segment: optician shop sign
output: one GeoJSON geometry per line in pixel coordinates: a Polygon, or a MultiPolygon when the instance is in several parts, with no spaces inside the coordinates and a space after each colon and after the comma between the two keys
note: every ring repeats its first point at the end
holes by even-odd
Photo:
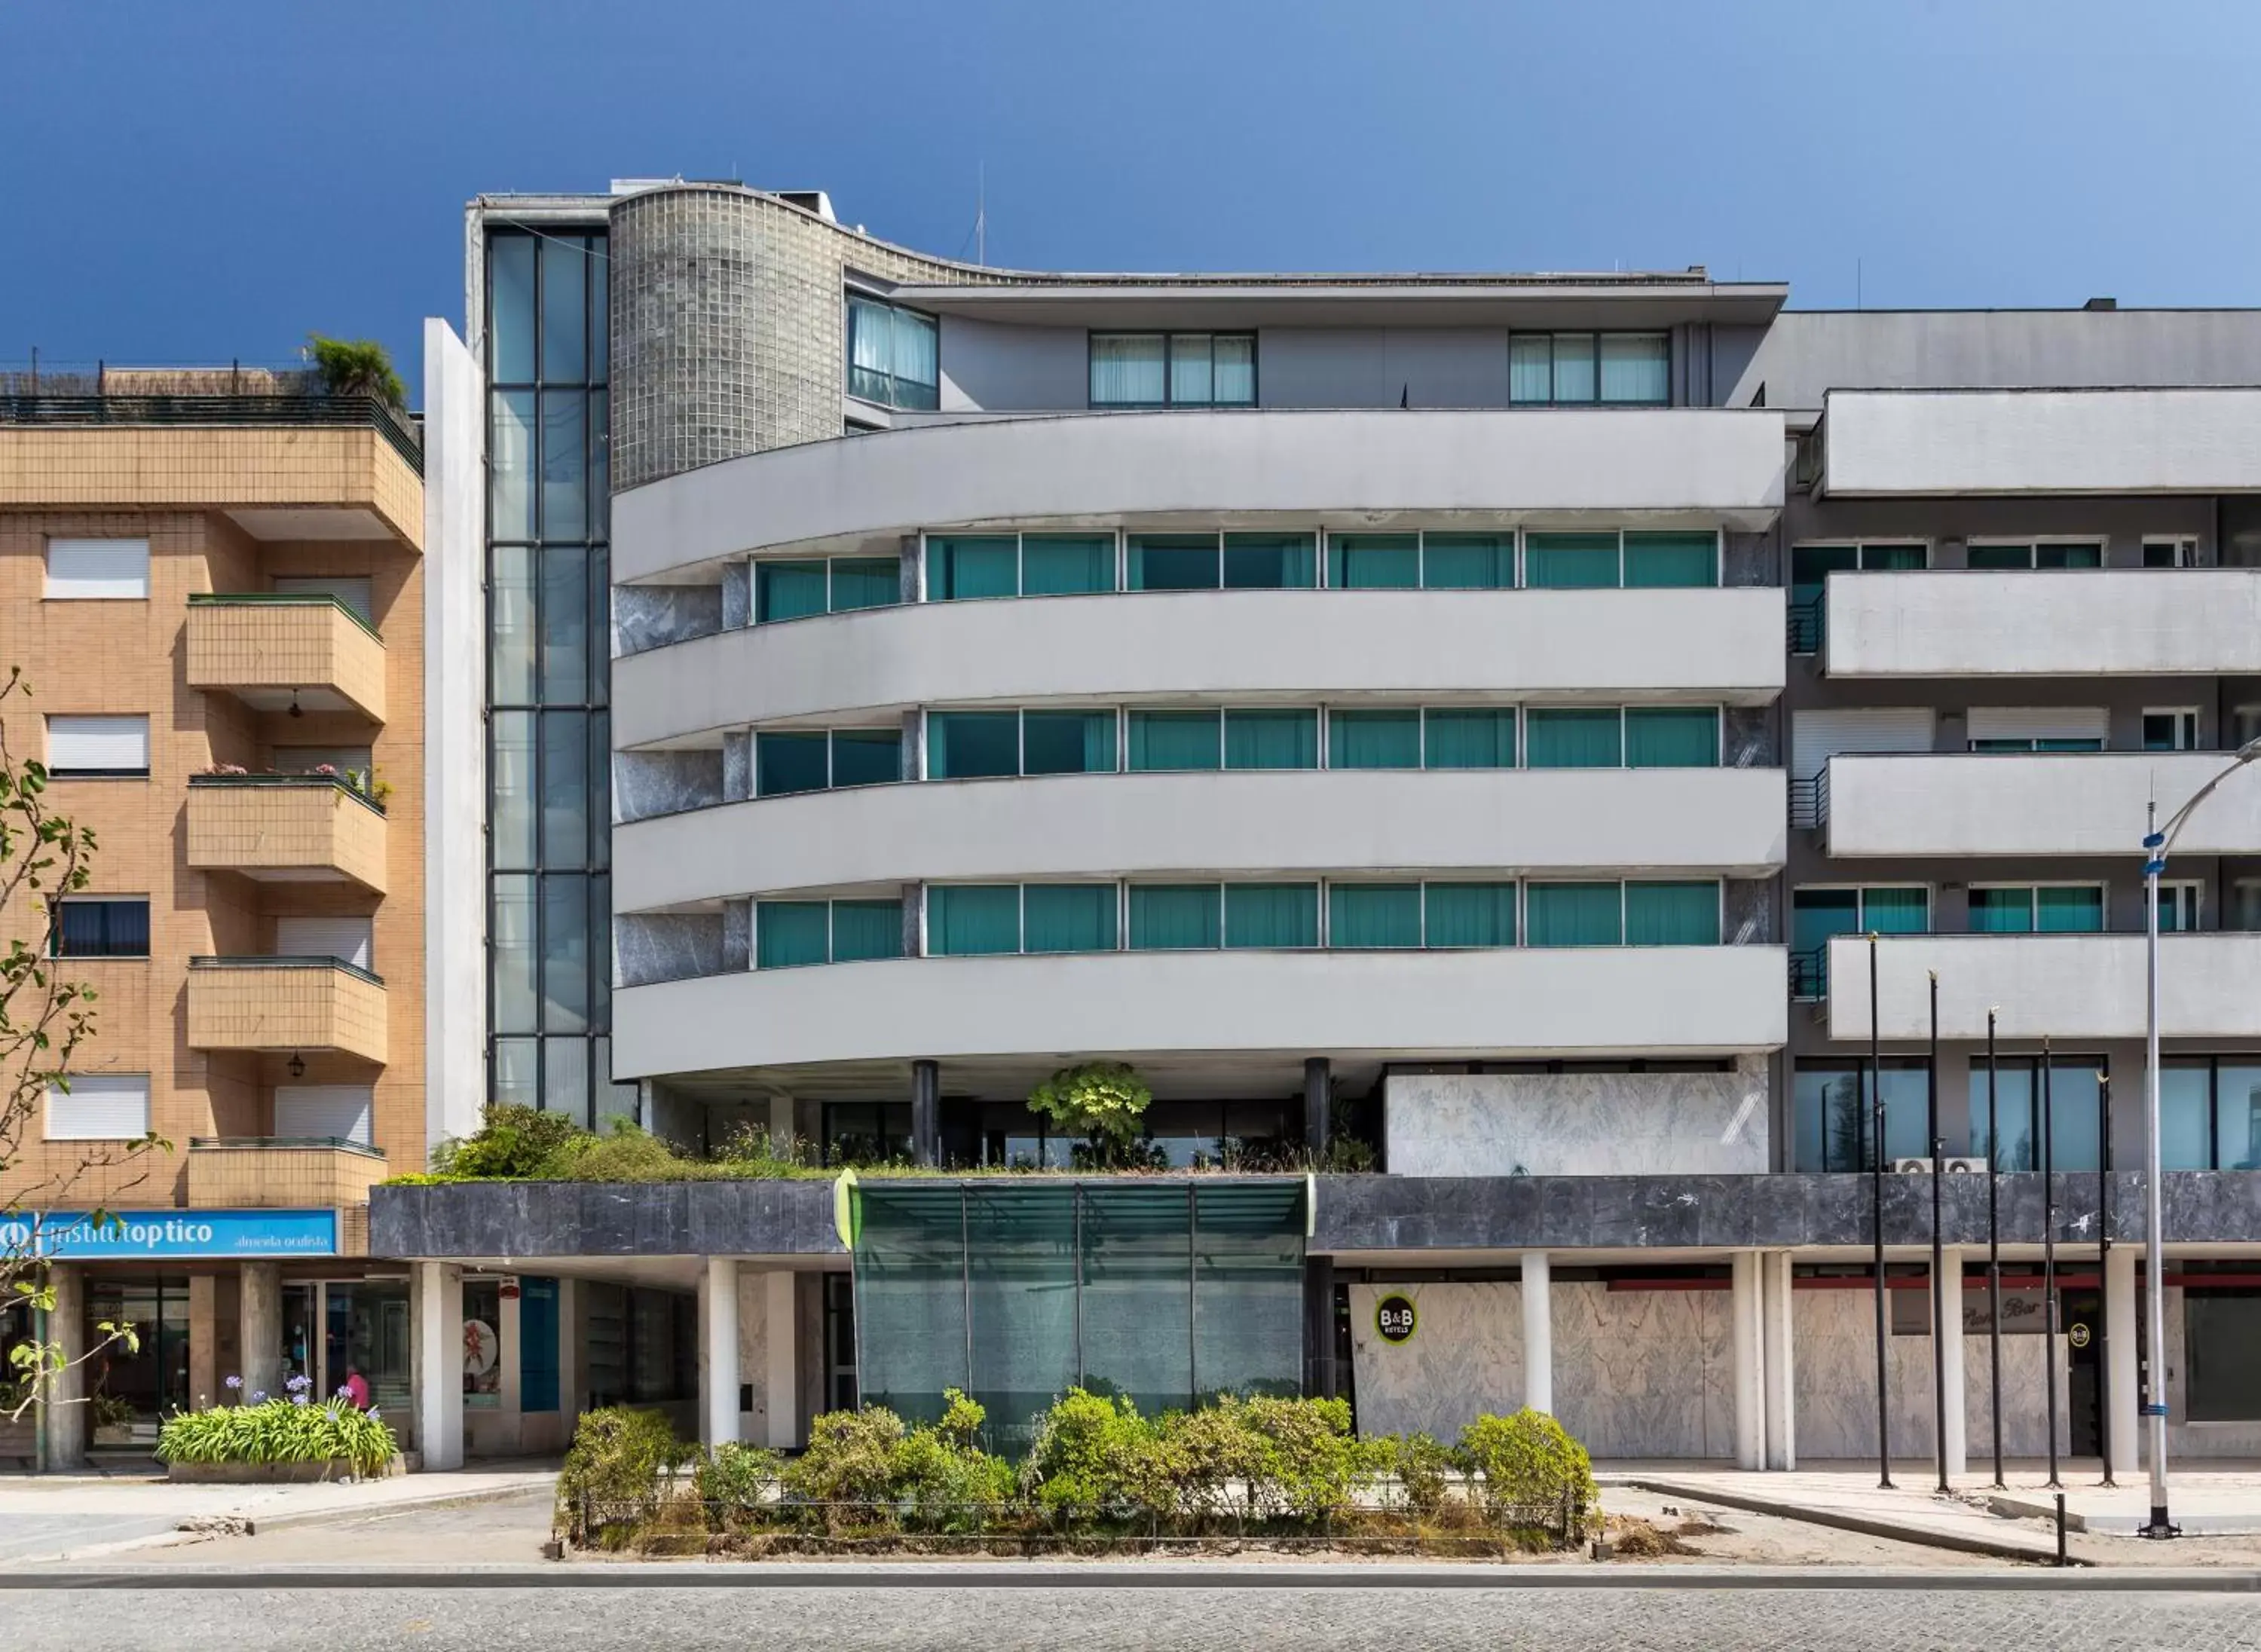
{"type": "Polygon", "coordinates": [[[34,1253],[52,1259],[85,1261],[183,1258],[249,1259],[334,1255],[338,1249],[337,1217],[333,1210],[194,1210],[108,1212],[98,1225],[83,1213],[19,1214],[0,1218],[0,1253],[34,1253]]]}

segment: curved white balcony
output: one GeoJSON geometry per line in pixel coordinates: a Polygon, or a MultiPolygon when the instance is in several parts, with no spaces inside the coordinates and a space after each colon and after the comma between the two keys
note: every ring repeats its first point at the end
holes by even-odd
{"type": "Polygon", "coordinates": [[[757,800],[624,824],[614,830],[614,909],[627,914],[735,896],[876,882],[1239,872],[1597,870],[1616,877],[1670,871],[1756,878],[1780,870],[1785,855],[1785,780],[1780,769],[1258,771],[1106,774],[896,784],[757,800]]]}
{"type": "Polygon", "coordinates": [[[1788,1023],[1784,952],[1774,946],[1533,949],[1443,952],[1145,952],[1068,956],[915,959],[731,973],[621,989],[614,995],[614,1073],[622,1079],[787,1066],[1030,1055],[1073,1059],[1198,1053],[1485,1058],[1580,1057],[1605,1052],[1717,1056],[1781,1047],[1788,1023]]]}
{"type": "Polygon", "coordinates": [[[687,578],[702,567],[764,548],[841,542],[947,525],[1201,516],[1203,525],[1286,520],[1369,524],[1398,515],[1479,512],[1489,515],[1607,514],[1615,523],[1670,515],[1754,531],[1767,526],[1783,504],[1785,457],[1784,415],[1759,409],[1273,410],[1078,413],[940,426],[804,444],[725,461],[621,492],[612,506],[612,573],[621,583],[687,578]]]}
{"type": "Polygon", "coordinates": [[[774,719],[884,714],[914,705],[1016,704],[1049,699],[1257,694],[1317,700],[1368,693],[1766,703],[1778,696],[1784,679],[1783,592],[1777,588],[1481,591],[1254,591],[1124,593],[943,602],[851,612],[724,632],[621,658],[613,664],[613,738],[622,750],[663,742],[713,743],[721,730],[774,719]]]}
{"type": "MultiPolygon", "coordinates": [[[[1840,754],[1827,764],[1827,852],[1834,857],[1913,857],[2121,856],[2131,870],[2141,862],[2143,839],[2150,828],[2150,802],[2156,797],[2159,818],[2167,818],[2231,764],[2221,752],[1840,754]]],[[[2261,769],[2235,770],[2192,815],[2175,843],[2175,856],[2261,853],[2261,769]]]]}

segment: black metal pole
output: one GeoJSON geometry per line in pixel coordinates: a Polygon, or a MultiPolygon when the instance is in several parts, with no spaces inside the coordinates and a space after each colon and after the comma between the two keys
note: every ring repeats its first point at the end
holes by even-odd
{"type": "MultiPolygon", "coordinates": [[[[1932,1306],[1932,1348],[1934,1385],[1934,1457],[1939,1492],[1950,1491],[1945,1430],[1947,1403],[1943,1342],[1949,1283],[1945,1277],[1942,1207],[1944,1142],[1940,1131],[1938,1081],[1938,982],[1935,970],[1929,976],[1929,1041],[1927,1060],[1927,1131],[1931,1163],[1931,1206],[1932,1249],[1930,1272],[1932,1306]]],[[[1955,1311],[1961,1314],[1959,1266],[1955,1311]]]]}
{"type": "Polygon", "coordinates": [[[1888,1334],[1882,1204],[1884,1139],[1884,1113],[1881,1085],[1877,935],[1869,934],[1870,995],[1871,1033],[1869,1069],[1871,1149],[1873,1282],[1877,1375],[1877,1433],[1881,1489],[1891,1489],[1889,1440],[1888,1334]]]}
{"type": "Polygon", "coordinates": [[[1987,1052],[1989,1240],[1990,1348],[1992,1397],[1992,1439],[1995,1488],[2006,1489],[2003,1463],[2000,1268],[1999,1222],[1999,1180],[2001,1144],[1997,1103],[1996,1011],[1990,1008],[1987,1031],[1987,1052]]]}
{"type": "Polygon", "coordinates": [[[2049,1488],[2061,1489],[2058,1462],[2059,1403],[2057,1395],[2058,1339],[2060,1325],[2054,1258],[2053,1114],[2049,1041],[2044,1038],[2041,1062],[2041,1118],[2043,1202],[2043,1278],[2045,1306],[2045,1376],[2048,1432],[2049,1488]]]}
{"type": "Polygon", "coordinates": [[[2110,1347],[2110,1309],[2109,1257],[2111,1247],[2110,1189],[2111,1148],[2110,1142],[2109,1073],[2100,1074],[2098,1124],[2100,1132],[2098,1185],[2099,1258],[2098,1320],[2096,1335],[2100,1448],[2102,1458],[2101,1486],[2116,1487],[2113,1466],[2113,1427],[2110,1347]]]}

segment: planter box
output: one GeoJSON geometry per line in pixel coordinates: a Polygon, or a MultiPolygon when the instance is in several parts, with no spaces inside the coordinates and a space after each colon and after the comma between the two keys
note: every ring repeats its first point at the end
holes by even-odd
{"type": "Polygon", "coordinates": [[[170,1463],[166,1469],[169,1482],[188,1483],[293,1484],[331,1481],[351,1482],[365,1477],[384,1478],[405,1473],[407,1466],[398,1453],[377,1476],[358,1476],[344,1461],[266,1463],[170,1463]]]}

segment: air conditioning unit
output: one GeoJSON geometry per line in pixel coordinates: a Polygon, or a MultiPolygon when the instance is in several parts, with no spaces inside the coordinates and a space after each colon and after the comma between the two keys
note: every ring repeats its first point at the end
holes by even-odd
{"type": "MultiPolygon", "coordinates": [[[[1969,1156],[1950,1156],[1941,1161],[1942,1174],[1985,1174],[1989,1162],[1985,1157],[1969,1156]]],[[[1895,1158],[1891,1167],[1896,1174],[1930,1175],[1934,1160],[1928,1157],[1895,1158]]]]}

